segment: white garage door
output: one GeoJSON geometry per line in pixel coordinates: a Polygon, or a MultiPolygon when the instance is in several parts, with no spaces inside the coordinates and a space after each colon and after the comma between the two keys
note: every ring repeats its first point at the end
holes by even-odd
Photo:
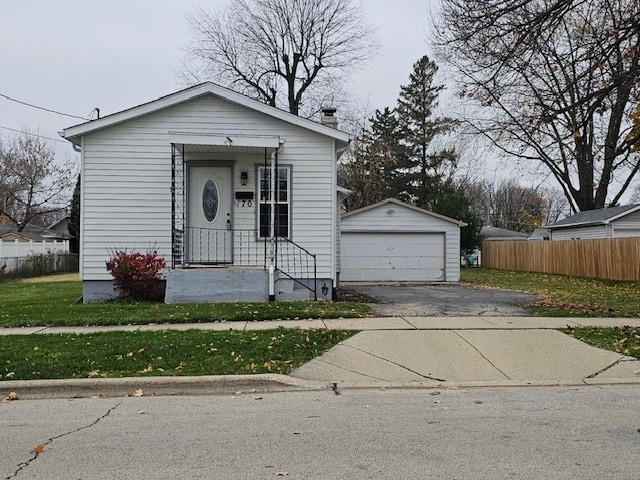
{"type": "Polygon", "coordinates": [[[341,236],[341,263],[340,280],[346,281],[445,281],[444,274],[445,258],[444,233],[377,233],[343,232],[341,236]]]}

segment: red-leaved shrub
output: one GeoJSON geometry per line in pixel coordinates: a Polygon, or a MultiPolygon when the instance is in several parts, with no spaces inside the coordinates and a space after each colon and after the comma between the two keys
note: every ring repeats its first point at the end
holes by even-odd
{"type": "Polygon", "coordinates": [[[159,256],[156,250],[145,252],[128,252],[124,250],[117,250],[112,253],[110,260],[106,262],[106,267],[113,277],[115,285],[119,288],[124,296],[133,300],[162,300],[164,296],[164,282],[162,278],[162,271],[166,265],[165,259],[159,256]]]}

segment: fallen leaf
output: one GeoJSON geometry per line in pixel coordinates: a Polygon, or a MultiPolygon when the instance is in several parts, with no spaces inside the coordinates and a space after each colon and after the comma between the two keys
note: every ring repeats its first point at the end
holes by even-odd
{"type": "Polygon", "coordinates": [[[141,415],[148,414],[148,412],[147,411],[143,409],[144,410],[141,410],[137,413],[141,415]]]}
{"type": "Polygon", "coordinates": [[[281,472],[277,472],[276,471],[275,476],[280,476],[282,477],[287,476],[290,474],[286,471],[279,471],[281,472]]]}
{"type": "Polygon", "coordinates": [[[256,400],[261,400],[264,398],[260,396],[257,396],[253,398],[256,400]]]}
{"type": "Polygon", "coordinates": [[[107,398],[107,395],[103,393],[100,393],[91,397],[90,398],[94,399],[107,398]]]}
{"type": "Polygon", "coordinates": [[[45,446],[41,444],[40,444],[33,448],[32,453],[39,454],[43,452],[45,450],[45,446]]]}
{"type": "Polygon", "coordinates": [[[479,404],[483,404],[483,402],[481,401],[476,401],[473,403],[479,404]]]}
{"type": "Polygon", "coordinates": [[[128,393],[128,396],[131,397],[142,397],[143,395],[143,390],[140,388],[128,393]]]}
{"type": "Polygon", "coordinates": [[[2,402],[5,403],[13,401],[20,399],[19,398],[16,392],[14,391],[9,393],[3,398],[2,402]]]}

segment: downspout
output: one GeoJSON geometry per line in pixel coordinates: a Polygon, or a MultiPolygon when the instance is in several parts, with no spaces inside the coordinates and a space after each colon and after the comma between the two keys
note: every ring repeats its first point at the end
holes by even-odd
{"type": "Polygon", "coordinates": [[[276,207],[275,203],[276,191],[275,193],[276,179],[275,177],[276,173],[277,149],[271,153],[270,166],[270,184],[269,188],[270,194],[270,217],[269,228],[270,250],[270,258],[268,274],[269,274],[269,301],[275,301],[275,263],[276,257],[275,220],[276,207]]]}

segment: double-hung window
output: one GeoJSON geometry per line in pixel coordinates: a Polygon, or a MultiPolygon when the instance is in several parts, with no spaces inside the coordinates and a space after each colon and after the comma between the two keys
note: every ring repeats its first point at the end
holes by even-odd
{"type": "MultiPolygon", "coordinates": [[[[291,177],[291,168],[288,166],[277,168],[277,172],[275,185],[276,189],[276,194],[274,198],[276,200],[275,211],[275,235],[278,237],[289,237],[290,233],[291,177]]],[[[259,210],[258,214],[259,234],[260,238],[269,237],[270,232],[271,210],[271,200],[272,196],[271,187],[271,168],[268,166],[260,166],[258,169],[259,193],[259,210]]]]}

